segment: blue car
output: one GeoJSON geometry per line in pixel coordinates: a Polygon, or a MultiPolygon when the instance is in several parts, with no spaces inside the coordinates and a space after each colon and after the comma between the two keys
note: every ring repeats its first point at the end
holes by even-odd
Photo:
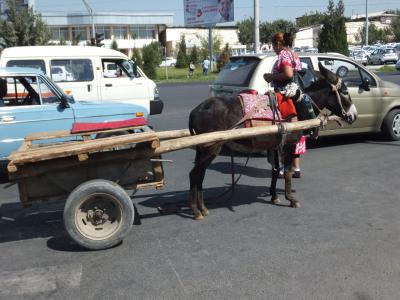
{"type": "Polygon", "coordinates": [[[71,130],[73,123],[78,122],[102,122],[126,120],[141,117],[147,119],[147,112],[143,107],[133,104],[113,102],[96,102],[74,101],[73,97],[67,95],[53,82],[39,70],[26,68],[0,68],[0,161],[2,173],[7,163],[7,158],[11,152],[17,150],[23,142],[25,136],[30,133],[51,131],[58,130],[71,130]]]}

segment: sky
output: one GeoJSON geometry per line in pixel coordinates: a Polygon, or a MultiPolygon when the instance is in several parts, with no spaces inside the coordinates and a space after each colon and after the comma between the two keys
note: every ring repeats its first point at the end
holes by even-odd
{"type": "MultiPolygon", "coordinates": [[[[116,12],[165,12],[174,13],[174,26],[184,26],[183,7],[183,0],[98,0],[85,0],[92,8],[94,12],[105,12],[109,11],[116,12]]],[[[260,22],[273,21],[281,18],[295,21],[295,18],[307,13],[318,11],[323,12],[327,10],[328,0],[283,0],[279,1],[273,0],[259,0],[260,12],[260,22]]],[[[365,7],[366,1],[368,2],[368,13],[381,11],[389,9],[400,9],[400,0],[348,0],[344,0],[345,6],[345,15],[349,17],[358,14],[365,14],[365,7]]],[[[35,0],[36,9],[40,12],[77,12],[86,11],[85,7],[82,0],[35,0]]],[[[235,22],[240,21],[249,17],[253,16],[253,0],[234,0],[235,18],[235,22]]],[[[333,1],[337,4],[337,0],[333,1]]]]}

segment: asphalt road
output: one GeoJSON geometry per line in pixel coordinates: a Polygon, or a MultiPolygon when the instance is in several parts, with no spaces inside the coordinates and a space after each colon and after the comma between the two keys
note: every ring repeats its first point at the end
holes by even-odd
{"type": "MultiPolygon", "coordinates": [[[[375,136],[348,137],[322,139],[312,144],[302,159],[303,178],[295,180],[296,197],[301,201],[301,209],[292,209],[284,200],[280,206],[270,205],[268,193],[270,168],[264,157],[253,157],[244,168],[245,157],[236,157],[236,171],[242,175],[235,194],[229,201],[210,205],[210,215],[203,221],[195,222],[188,211],[170,215],[158,215],[156,207],[163,203],[188,199],[188,173],[192,166],[195,151],[187,149],[167,154],[163,157],[175,161],[165,164],[166,186],[164,190],[144,190],[137,193],[134,200],[141,215],[141,225],[136,225],[121,245],[109,250],[93,252],[83,250],[70,241],[64,231],[62,221],[62,204],[40,204],[28,209],[21,209],[15,186],[0,192],[0,299],[234,299],[397,299],[399,294],[400,264],[399,256],[400,242],[400,195],[398,188],[400,173],[399,156],[400,142],[386,142],[375,136]]],[[[150,117],[157,131],[186,128],[188,111],[208,95],[208,87],[204,84],[171,84],[159,86],[165,103],[163,115],[150,117]]],[[[213,163],[207,173],[205,183],[207,197],[219,195],[230,183],[229,157],[221,155],[213,163]]],[[[283,182],[279,181],[278,186],[282,193],[283,182]]],[[[400,80],[393,75],[390,80],[400,80]]]]}

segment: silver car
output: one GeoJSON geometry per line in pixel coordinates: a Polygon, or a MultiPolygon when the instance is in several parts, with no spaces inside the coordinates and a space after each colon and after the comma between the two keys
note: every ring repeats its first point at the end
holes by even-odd
{"type": "MultiPolygon", "coordinates": [[[[302,77],[306,86],[310,85],[316,78],[311,70],[317,71],[319,62],[342,78],[346,85],[353,101],[358,111],[358,119],[352,125],[344,124],[340,128],[334,123],[329,125],[320,132],[320,136],[329,135],[349,134],[381,131],[388,140],[400,140],[400,86],[390,82],[383,81],[375,74],[353,60],[343,55],[327,54],[322,53],[308,54],[299,54],[303,69],[302,77]]],[[[263,78],[263,73],[271,73],[277,59],[277,55],[263,55],[256,54],[231,57],[230,61],[219,73],[210,90],[212,96],[235,96],[241,93],[264,94],[273,88],[263,78]]]]}
{"type": "Polygon", "coordinates": [[[379,48],[374,51],[368,58],[368,64],[381,64],[392,63],[396,63],[398,59],[398,56],[395,49],[393,48],[379,48]]]}

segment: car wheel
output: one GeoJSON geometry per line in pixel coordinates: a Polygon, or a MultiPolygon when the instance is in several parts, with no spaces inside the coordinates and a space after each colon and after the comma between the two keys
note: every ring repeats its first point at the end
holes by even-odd
{"type": "Polygon", "coordinates": [[[400,109],[395,109],[391,111],[390,111],[385,118],[382,125],[382,132],[385,138],[389,140],[396,141],[400,140],[400,109]]]}
{"type": "Polygon", "coordinates": [[[340,77],[345,77],[348,73],[348,68],[344,66],[342,66],[338,68],[336,74],[337,75],[340,77]]]}
{"type": "Polygon", "coordinates": [[[175,67],[175,64],[173,62],[171,65],[170,63],[170,67],[175,67]]]}

